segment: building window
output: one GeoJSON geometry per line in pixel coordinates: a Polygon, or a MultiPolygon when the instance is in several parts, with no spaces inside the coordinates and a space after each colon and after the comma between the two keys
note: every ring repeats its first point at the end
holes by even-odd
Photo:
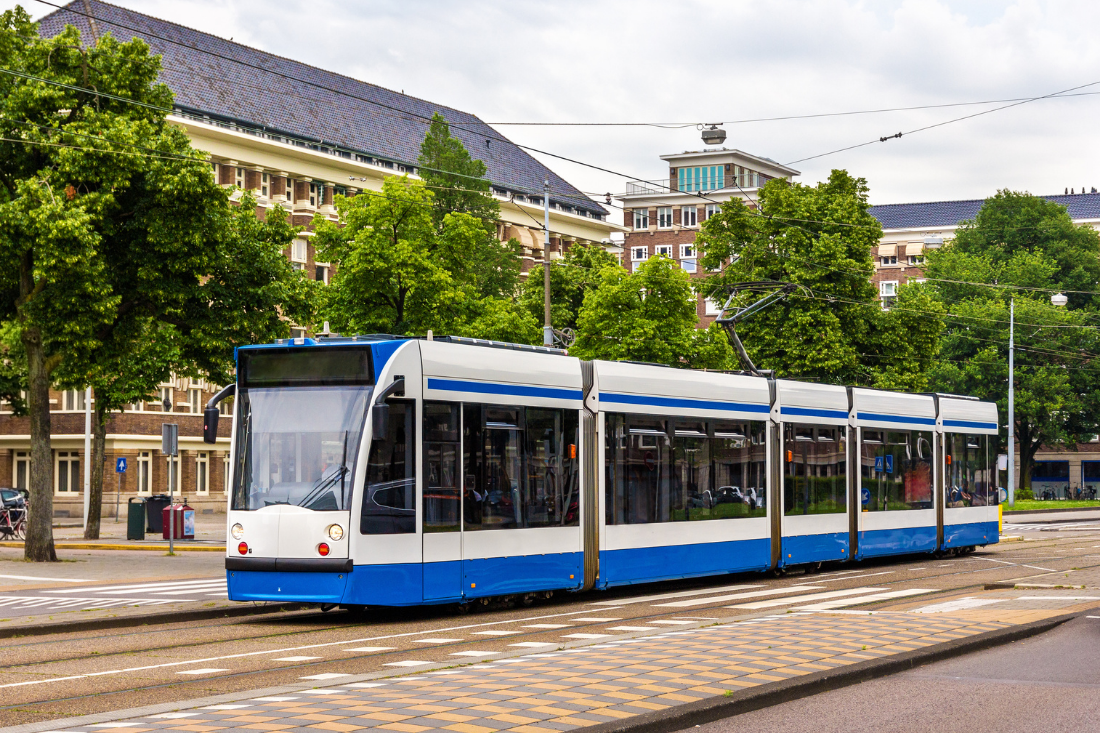
{"type": "Polygon", "coordinates": [[[151,479],[152,459],[150,451],[143,451],[139,453],[137,461],[137,492],[140,494],[151,494],[151,479]]]}
{"type": "Polygon", "coordinates": [[[695,248],[693,243],[689,244],[680,244],[680,259],[689,258],[695,258],[695,248]]]}
{"type": "Polygon", "coordinates": [[[228,397],[221,400],[218,404],[219,413],[223,416],[231,416],[233,413],[233,397],[228,397]]]}
{"type": "Polygon", "coordinates": [[[883,266],[897,265],[897,255],[881,256],[880,259],[880,265],[883,266]]]}
{"type": "Polygon", "coordinates": [[[721,314],[722,305],[718,303],[712,298],[706,298],[704,302],[705,306],[705,314],[709,316],[717,316],[721,314]]]}
{"type": "Polygon", "coordinates": [[[719,213],[720,209],[720,204],[707,204],[705,208],[705,218],[709,219],[713,216],[719,213]]]}
{"type": "Polygon", "coordinates": [[[697,226],[697,207],[693,206],[683,206],[681,209],[681,225],[685,227],[693,227],[697,226]]]}
{"type": "Polygon", "coordinates": [[[307,244],[306,240],[298,238],[291,243],[291,261],[296,262],[305,263],[307,259],[307,244]]]}
{"type": "Polygon", "coordinates": [[[288,203],[292,205],[294,204],[294,181],[290,177],[286,177],[286,183],[285,196],[288,203]]]}
{"type": "Polygon", "coordinates": [[[311,182],[309,186],[309,200],[310,206],[315,207],[319,206],[322,200],[323,192],[323,184],[315,183],[311,182]]]}
{"type": "Polygon", "coordinates": [[[181,456],[178,455],[174,456],[164,456],[167,480],[166,490],[173,494],[181,494],[181,482],[180,480],[182,472],[181,466],[182,466],[181,456]]]}
{"type": "Polygon", "coordinates": [[[17,489],[27,490],[29,487],[30,462],[28,451],[16,451],[14,456],[13,469],[12,486],[17,489]]]}
{"type": "Polygon", "coordinates": [[[913,266],[919,266],[924,264],[924,255],[907,255],[907,261],[908,265],[913,266]]]}
{"type": "Polygon", "coordinates": [[[655,248],[655,254],[666,257],[671,259],[673,257],[672,250],[672,245],[657,245],[655,248]]]}
{"type": "Polygon", "coordinates": [[[657,209],[658,227],[659,229],[671,228],[673,225],[672,207],[660,207],[657,209]]]}
{"type": "Polygon", "coordinates": [[[724,170],[722,165],[711,166],[678,168],[677,173],[678,190],[684,192],[717,190],[724,187],[724,170]]]}
{"type": "Polygon", "coordinates": [[[235,167],[234,169],[235,185],[239,188],[244,188],[244,180],[245,178],[244,169],[240,167],[235,167]]]}
{"type": "Polygon", "coordinates": [[[329,268],[326,266],[320,266],[320,265],[316,267],[316,280],[321,282],[325,284],[329,284],[329,268]]]}
{"type": "Polygon", "coordinates": [[[145,407],[145,402],[135,402],[137,403],[132,403],[126,406],[125,410],[131,412],[143,412],[145,407]]]}
{"type": "Polygon", "coordinates": [[[62,406],[63,411],[77,411],[82,412],[86,410],[85,399],[86,394],[84,389],[77,390],[67,390],[63,391],[62,406]]]}
{"type": "Polygon", "coordinates": [[[334,186],[334,196],[342,196],[347,197],[347,188],[343,186],[334,186]]]}
{"type": "Polygon", "coordinates": [[[172,406],[173,392],[172,387],[160,387],[157,392],[158,398],[158,406],[161,411],[172,411],[172,406]]]}
{"type": "Polygon", "coordinates": [[[228,453],[223,456],[223,492],[225,495],[229,495],[230,485],[230,468],[229,457],[228,453]]]}
{"type": "Polygon", "coordinates": [[[634,230],[643,230],[648,229],[649,225],[648,209],[637,209],[633,211],[634,223],[634,230]]]}
{"type": "Polygon", "coordinates": [[[57,451],[55,462],[55,492],[60,493],[79,492],[82,488],[80,477],[80,453],[73,451],[57,451]]]}
{"type": "Polygon", "coordinates": [[[880,297],[884,310],[892,307],[897,295],[898,281],[882,281],[880,284],[880,297]]]}
{"type": "Polygon", "coordinates": [[[211,162],[211,170],[214,181],[216,184],[218,181],[218,164],[211,162]]]}
{"type": "Polygon", "coordinates": [[[196,457],[196,492],[201,495],[207,495],[209,492],[209,466],[208,453],[204,452],[199,452],[196,457]]]}
{"type": "Polygon", "coordinates": [[[266,172],[261,174],[261,197],[268,198],[270,194],[270,175],[266,172]]]}
{"type": "Polygon", "coordinates": [[[648,247],[633,247],[631,250],[631,261],[645,261],[648,257],[648,247]]]}
{"type": "Polygon", "coordinates": [[[202,411],[201,397],[202,393],[201,389],[195,388],[191,388],[188,392],[189,409],[192,414],[200,414],[202,411]]]}

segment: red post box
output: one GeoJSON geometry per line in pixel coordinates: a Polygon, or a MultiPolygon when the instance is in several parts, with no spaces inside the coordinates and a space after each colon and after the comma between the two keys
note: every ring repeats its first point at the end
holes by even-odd
{"type": "Polygon", "coordinates": [[[173,539],[194,539],[195,533],[195,510],[184,503],[167,506],[162,510],[163,524],[163,539],[169,539],[169,532],[173,531],[173,539]]]}

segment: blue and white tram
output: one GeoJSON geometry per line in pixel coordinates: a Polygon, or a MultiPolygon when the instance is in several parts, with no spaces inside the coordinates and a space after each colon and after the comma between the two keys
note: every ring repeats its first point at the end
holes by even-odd
{"type": "Polygon", "coordinates": [[[902,553],[966,548],[997,542],[996,497],[987,437],[996,433],[996,406],[953,396],[910,395],[630,363],[580,361],[557,350],[455,339],[357,338],[297,339],[237,350],[238,381],[207,404],[205,438],[216,440],[218,401],[235,393],[226,565],[230,598],[358,606],[463,603],[482,598],[583,590],[679,578],[765,570],[902,553]]]}

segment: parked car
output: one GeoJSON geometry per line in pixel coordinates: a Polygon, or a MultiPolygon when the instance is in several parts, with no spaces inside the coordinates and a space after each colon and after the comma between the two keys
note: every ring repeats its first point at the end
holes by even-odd
{"type": "Polygon", "coordinates": [[[28,495],[25,491],[16,489],[2,488],[0,491],[0,498],[5,508],[21,509],[25,508],[28,495]]]}

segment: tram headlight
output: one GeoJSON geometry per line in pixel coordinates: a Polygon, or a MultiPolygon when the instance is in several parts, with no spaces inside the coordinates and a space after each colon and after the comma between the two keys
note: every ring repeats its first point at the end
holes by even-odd
{"type": "Polygon", "coordinates": [[[231,534],[234,540],[238,540],[242,539],[244,534],[244,530],[243,526],[239,523],[235,523],[231,528],[231,534]]]}
{"type": "Polygon", "coordinates": [[[328,526],[326,531],[329,538],[334,541],[340,541],[344,536],[344,530],[340,524],[333,524],[328,526]]]}

